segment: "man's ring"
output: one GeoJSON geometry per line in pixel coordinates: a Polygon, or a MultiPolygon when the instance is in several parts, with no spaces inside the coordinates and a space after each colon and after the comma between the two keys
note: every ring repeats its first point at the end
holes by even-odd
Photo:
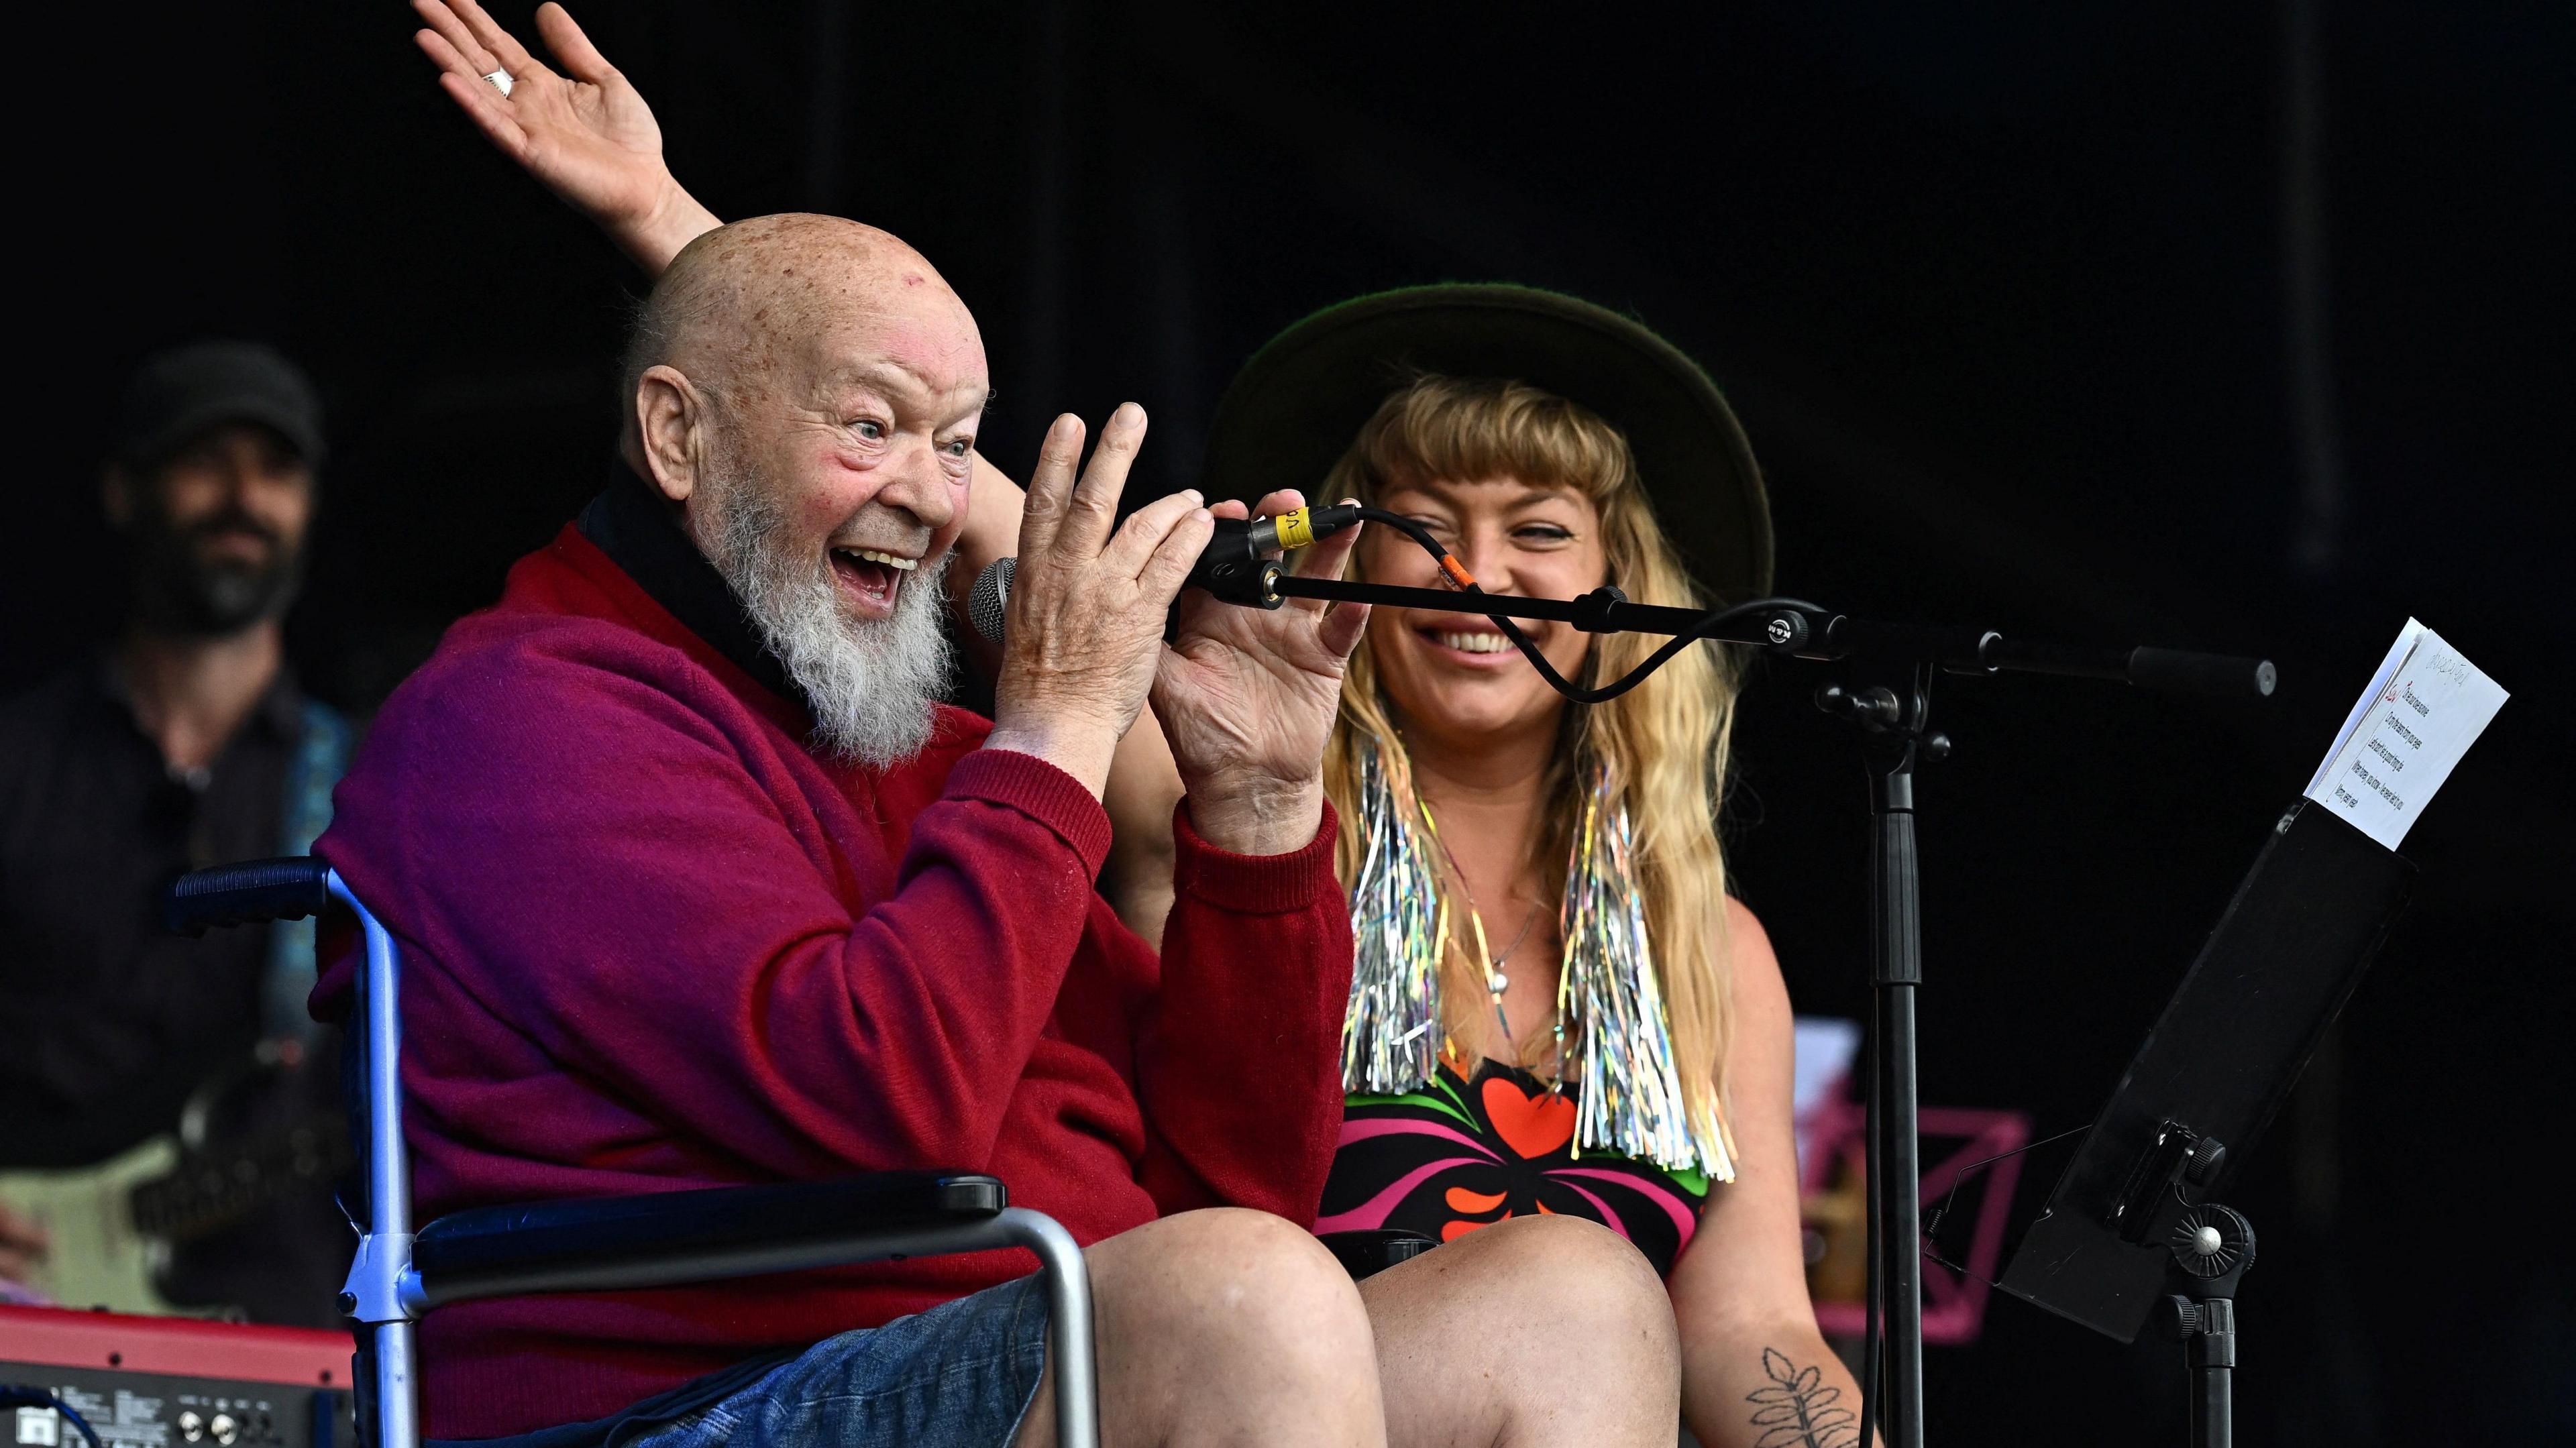
{"type": "Polygon", "coordinates": [[[505,99],[510,96],[515,82],[513,77],[504,69],[497,69],[482,77],[497,89],[505,99]]]}

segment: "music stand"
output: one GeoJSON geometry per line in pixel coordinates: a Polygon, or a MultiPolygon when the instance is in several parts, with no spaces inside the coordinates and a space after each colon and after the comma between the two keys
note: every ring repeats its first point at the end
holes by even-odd
{"type": "Polygon", "coordinates": [[[2233,1296],[2256,1248],[2250,1223],[2215,1199],[2235,1164],[2274,1114],[2370,963],[2404,902],[2415,867],[2319,805],[2303,800],[2284,815],[2014,1255],[1999,1285],[2008,1292],[2127,1343],[2159,1308],[2167,1330],[2183,1339],[2192,1376],[2192,1442],[2196,1448],[2228,1448],[2232,1437],[2233,1296]]]}

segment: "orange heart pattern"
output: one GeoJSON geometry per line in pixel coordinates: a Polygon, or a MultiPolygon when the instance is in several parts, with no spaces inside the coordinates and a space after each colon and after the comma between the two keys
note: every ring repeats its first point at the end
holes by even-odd
{"type": "Polygon", "coordinates": [[[1325,1232],[1401,1229],[1449,1242],[1499,1221],[1530,1215],[1569,1215],[1600,1222],[1630,1240],[1661,1273],[1668,1273],[1693,1232],[1709,1187],[1704,1178],[1678,1176],[1655,1163],[1597,1151],[1576,1152],[1573,1141],[1579,1119],[1579,1087],[1556,1092],[1526,1070],[1487,1060],[1465,1075],[1464,1063],[1444,1058],[1422,1089],[1396,1096],[1355,1096],[1350,1099],[1317,1230],[1325,1232]]]}
{"type": "Polygon", "coordinates": [[[1521,1159],[1532,1160],[1547,1156],[1570,1142],[1576,1126],[1576,1104],[1564,1094],[1544,1090],[1528,1095],[1508,1076],[1489,1076],[1481,1085],[1482,1102],[1497,1134],[1521,1159]]]}

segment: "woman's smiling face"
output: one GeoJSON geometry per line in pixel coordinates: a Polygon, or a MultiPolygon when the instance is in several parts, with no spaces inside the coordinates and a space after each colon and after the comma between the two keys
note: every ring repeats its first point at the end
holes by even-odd
{"type": "MultiPolygon", "coordinates": [[[[1476,614],[1379,609],[1369,619],[1368,640],[1381,687],[1408,729],[1426,742],[1467,748],[1490,736],[1551,724],[1562,701],[1490,619],[1476,614]]],[[[1573,487],[1538,487],[1501,475],[1467,482],[1435,481],[1391,486],[1377,505],[1426,525],[1487,591],[1569,600],[1608,582],[1598,508],[1573,487]]],[[[1372,581],[1423,587],[1441,587],[1437,564],[1418,544],[1390,527],[1368,529],[1359,546],[1361,572],[1372,581]]],[[[1569,624],[1522,620],[1521,627],[1562,675],[1578,678],[1592,640],[1569,624]]]]}

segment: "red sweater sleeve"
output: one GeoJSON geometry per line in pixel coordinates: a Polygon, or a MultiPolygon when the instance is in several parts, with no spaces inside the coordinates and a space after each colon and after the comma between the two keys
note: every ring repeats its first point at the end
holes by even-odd
{"type": "Polygon", "coordinates": [[[1139,1178],[1164,1213],[1220,1204],[1257,1208],[1312,1226],[1341,1126],[1340,1033],[1350,988],[1352,948],[1347,908],[1333,871],[1335,819],[1328,803],[1316,838],[1300,851],[1273,857],[1238,856],[1210,845],[1191,828],[1185,803],[1176,812],[1175,900],[1165,930],[1159,991],[1140,1025],[1137,1077],[1150,1135],[1139,1178]]]}
{"type": "MultiPolygon", "coordinates": [[[[1080,941],[1109,832],[1105,813],[1077,781],[1032,756],[982,750],[958,763],[940,796],[914,817],[900,863],[830,774],[700,672],[662,665],[669,652],[592,637],[469,653],[408,688],[368,746],[388,767],[357,770],[325,852],[454,986],[500,1029],[532,1041],[544,1059],[671,1134],[783,1174],[985,1162],[1080,941]]],[[[549,1122],[472,1107],[485,1149],[547,1160],[549,1122]]],[[[413,1052],[411,1065],[474,1083],[492,1064],[463,1057],[471,1031],[413,1052]]]]}

